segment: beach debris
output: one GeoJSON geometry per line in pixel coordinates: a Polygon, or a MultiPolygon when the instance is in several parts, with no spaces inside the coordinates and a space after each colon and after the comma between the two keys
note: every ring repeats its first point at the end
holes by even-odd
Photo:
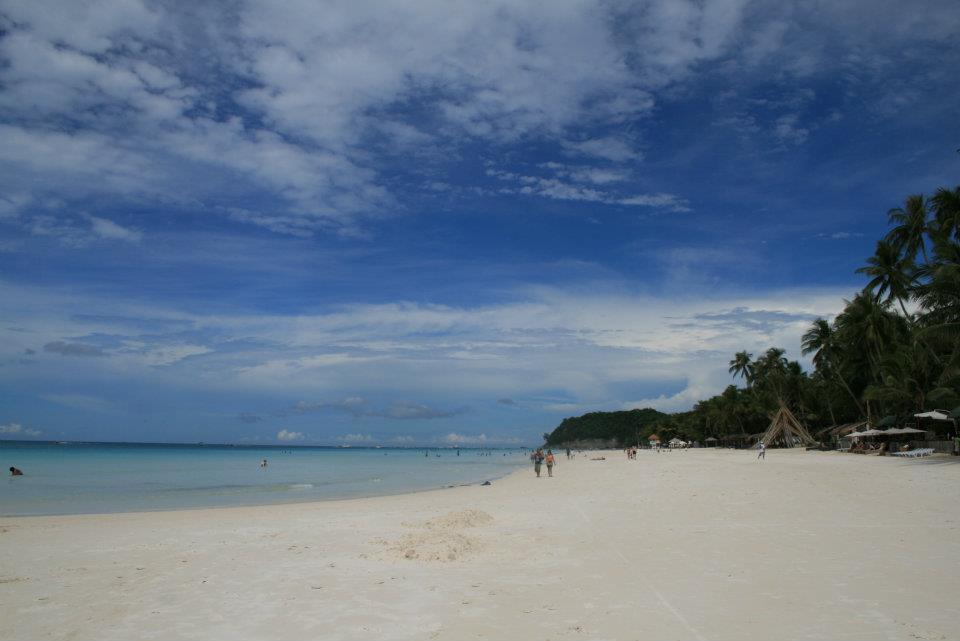
{"type": "Polygon", "coordinates": [[[489,486],[493,484],[488,480],[489,481],[485,481],[480,485],[485,486],[489,486]]]}

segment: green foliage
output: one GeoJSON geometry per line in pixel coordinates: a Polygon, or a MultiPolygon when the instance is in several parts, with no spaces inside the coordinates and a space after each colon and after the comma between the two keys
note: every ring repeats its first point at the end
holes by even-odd
{"type": "Polygon", "coordinates": [[[550,446],[559,446],[568,442],[593,440],[614,441],[621,446],[636,443],[638,435],[642,438],[652,433],[651,426],[659,420],[667,419],[668,415],[653,409],[647,408],[626,411],[606,412],[593,412],[577,417],[565,418],[556,429],[546,435],[546,444],[550,446]]]}

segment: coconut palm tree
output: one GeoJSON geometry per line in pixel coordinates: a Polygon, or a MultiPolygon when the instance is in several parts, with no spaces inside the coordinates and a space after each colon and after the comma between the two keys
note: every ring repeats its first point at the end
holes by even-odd
{"type": "Polygon", "coordinates": [[[954,189],[940,188],[930,200],[932,205],[937,228],[939,232],[949,238],[960,240],[960,185],[954,189]]]}
{"type": "Polygon", "coordinates": [[[752,386],[754,375],[754,364],[752,361],[752,354],[745,351],[741,351],[735,354],[734,359],[729,362],[728,372],[732,374],[735,378],[739,376],[744,380],[748,388],[752,386]]]}
{"type": "Polygon", "coordinates": [[[897,333],[895,320],[896,315],[889,311],[890,301],[880,301],[864,292],[856,294],[853,300],[847,302],[845,309],[836,317],[837,341],[842,347],[850,365],[856,366],[856,354],[865,354],[872,378],[876,383],[879,379],[879,365],[886,348],[894,343],[897,333]]]}
{"type": "Polygon", "coordinates": [[[802,338],[802,354],[807,355],[813,353],[812,362],[819,372],[823,372],[825,376],[829,375],[835,377],[853,401],[862,417],[863,408],[859,400],[850,387],[836,362],[838,354],[837,337],[832,325],[822,318],[817,318],[802,338]]]}
{"type": "Polygon", "coordinates": [[[909,298],[916,271],[912,259],[902,254],[894,244],[886,240],[877,241],[875,254],[867,259],[867,265],[856,270],[856,273],[862,273],[872,277],[865,289],[873,293],[877,301],[897,299],[905,317],[910,318],[903,301],[909,298]]]}
{"type": "Polygon", "coordinates": [[[891,209],[888,213],[888,219],[890,223],[895,225],[888,233],[885,239],[912,261],[919,251],[923,254],[924,262],[927,262],[925,235],[929,230],[927,204],[925,198],[921,193],[907,197],[904,207],[891,209]]]}
{"type": "Polygon", "coordinates": [[[770,393],[778,403],[786,401],[786,388],[789,375],[789,362],[784,356],[785,350],[781,348],[770,348],[754,363],[754,386],[762,391],[770,393]]]}
{"type": "Polygon", "coordinates": [[[865,398],[879,401],[890,411],[901,413],[921,411],[927,409],[927,397],[930,392],[940,387],[937,383],[939,376],[939,368],[927,350],[914,345],[905,345],[888,353],[881,364],[882,374],[881,381],[868,387],[865,391],[865,398]]]}
{"type": "Polygon", "coordinates": [[[930,262],[920,267],[917,272],[917,283],[914,289],[914,293],[926,317],[935,318],[940,322],[960,321],[960,244],[943,235],[934,236],[933,258],[930,262]]]}

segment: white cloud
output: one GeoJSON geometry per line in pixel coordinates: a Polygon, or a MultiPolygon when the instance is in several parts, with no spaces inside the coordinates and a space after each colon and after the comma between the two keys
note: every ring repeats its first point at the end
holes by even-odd
{"type": "MultiPolygon", "coordinates": [[[[1,329],[0,358],[15,362],[29,348],[53,344],[52,351],[30,366],[34,376],[56,376],[60,381],[125,380],[160,388],[187,385],[194,390],[341,400],[305,401],[291,411],[340,410],[368,420],[435,420],[437,425],[472,419],[463,409],[465,405],[482,406],[497,398],[526,399],[549,397],[583,408],[611,408],[641,401],[676,409],[722,390],[728,382],[727,361],[741,348],[756,353],[772,346],[786,347],[791,358],[799,358],[799,339],[815,315],[829,317],[841,310],[847,289],[773,291],[753,294],[699,290],[663,298],[625,293],[602,293],[604,288],[577,290],[538,288],[514,292],[514,302],[465,307],[403,303],[345,306],[330,312],[292,316],[268,315],[203,316],[143,307],[95,297],[46,295],[40,290],[0,284],[0,296],[19,302],[7,319],[9,327],[30,326],[30,334],[1,329]],[[144,334],[129,318],[155,318],[157,324],[193,328],[196,344],[206,350],[160,368],[137,352],[102,351],[84,338],[89,332],[110,343],[134,345],[144,334]],[[682,395],[648,398],[630,392],[631,385],[641,389],[664,387],[685,389],[682,395]],[[81,314],[96,309],[103,315],[88,321],[81,314]],[[407,400],[371,402],[383,398],[407,400]]],[[[0,368],[0,384],[11,384],[19,374],[17,368],[0,368]]],[[[165,341],[160,335],[150,343],[156,350],[181,343],[180,335],[165,341]]]]}
{"type": "Polygon", "coordinates": [[[166,344],[166,345],[146,347],[144,349],[132,348],[132,352],[141,354],[140,360],[148,365],[161,366],[166,366],[174,364],[192,356],[196,356],[208,353],[212,351],[210,347],[201,345],[181,344],[166,344]]]}
{"type": "Polygon", "coordinates": [[[287,442],[303,440],[305,437],[303,433],[295,431],[291,431],[284,429],[279,430],[276,436],[277,440],[287,442]]]}
{"type": "Polygon", "coordinates": [[[26,436],[33,437],[40,436],[41,432],[35,429],[25,428],[21,425],[17,423],[9,423],[4,425],[0,425],[0,435],[9,436],[26,436]]]}
{"type": "Polygon", "coordinates": [[[675,195],[666,193],[648,194],[638,194],[623,196],[611,191],[601,189],[597,186],[619,181],[625,175],[614,170],[569,168],[559,163],[545,163],[540,167],[552,172],[554,176],[539,176],[520,174],[503,170],[488,166],[485,174],[512,186],[500,188],[498,192],[541,197],[557,200],[577,201],[612,205],[639,206],[677,212],[691,211],[686,201],[675,195]]]}
{"type": "Polygon", "coordinates": [[[787,114],[778,118],[774,125],[774,133],[777,139],[783,143],[793,145],[799,145],[804,143],[809,136],[810,130],[799,125],[799,116],[796,114],[787,114]]]}
{"type": "Polygon", "coordinates": [[[101,411],[109,409],[112,404],[107,400],[97,397],[79,394],[43,394],[41,398],[60,405],[73,408],[91,411],[101,411]]]}
{"type": "Polygon", "coordinates": [[[636,151],[624,140],[617,138],[610,137],[606,138],[592,139],[579,142],[566,142],[564,146],[570,151],[587,156],[617,162],[622,162],[642,159],[642,155],[636,151]]]}
{"type": "MultiPolygon", "coordinates": [[[[907,44],[936,42],[953,36],[960,24],[949,0],[931,0],[919,8],[890,2],[838,2],[826,7],[740,0],[612,2],[569,0],[544,5],[534,0],[481,2],[428,0],[390,5],[343,0],[267,3],[203,4],[186,20],[178,4],[94,1],[8,4],[0,53],[5,62],[0,104],[10,123],[0,127],[0,188],[17,195],[0,202],[0,216],[29,210],[34,198],[126,198],[190,204],[279,232],[305,236],[320,231],[355,234],[363,219],[399,209],[378,170],[386,156],[430,147],[445,155],[476,141],[512,144],[531,140],[556,144],[569,155],[616,164],[641,161],[636,128],[665,91],[673,97],[711,61],[722,60],[741,73],[751,69],[767,78],[767,65],[791,76],[810,76],[837,63],[831,53],[843,33],[845,65],[869,78],[907,44]],[[575,131],[598,124],[592,138],[578,136],[575,131]]],[[[772,133],[783,144],[802,145],[814,127],[790,112],[772,124],[772,133]]],[[[544,196],[602,203],[590,191],[546,184],[544,196]]],[[[136,241],[139,231],[96,221],[93,231],[108,239],[136,241]]],[[[659,196],[654,194],[620,195],[623,205],[659,196]]],[[[611,184],[616,175],[597,173],[592,184],[611,184]]]]}
{"type": "MultiPolygon", "coordinates": [[[[649,23],[617,22],[622,9],[579,0],[552,4],[546,13],[538,2],[430,2],[383,5],[338,1],[317,4],[303,0],[280,4],[242,3],[229,12],[200,8],[206,29],[192,29],[175,8],[132,1],[119,6],[112,2],[62,3],[55,12],[26,2],[7,7],[9,24],[0,49],[7,64],[0,105],[18,125],[3,125],[0,158],[9,186],[33,184],[39,193],[56,193],[65,197],[116,196],[193,203],[200,198],[239,219],[283,233],[304,235],[323,229],[355,233],[357,219],[384,211],[394,203],[360,142],[371,137],[395,151],[429,145],[448,150],[471,138],[508,143],[531,137],[557,140],[573,154],[619,162],[639,159],[629,140],[613,135],[571,142],[566,131],[585,122],[616,122],[648,113],[654,105],[652,90],[684,76],[692,64],[717,55],[739,21],[739,2],[725,3],[723,11],[689,5],[680,12],[667,0],[649,2],[649,23]],[[266,189],[273,198],[265,209],[243,207],[244,195],[226,186],[266,189]],[[430,114],[431,122],[413,122],[402,114],[404,105],[430,114]]],[[[107,239],[137,241],[139,232],[100,218],[92,220],[94,232],[107,239]]],[[[614,179],[597,174],[597,185],[614,179]]]]}
{"type": "Polygon", "coordinates": [[[662,193],[655,194],[644,194],[631,196],[617,200],[617,203],[623,205],[633,205],[667,209],[672,211],[681,212],[688,212],[690,209],[684,200],[672,194],[662,193]]]}
{"type": "Polygon", "coordinates": [[[448,444],[459,445],[479,445],[486,444],[488,441],[486,434],[470,435],[466,435],[455,433],[449,433],[441,438],[441,442],[448,444]]]}
{"type": "Polygon", "coordinates": [[[338,437],[338,440],[348,443],[354,444],[361,443],[368,443],[373,442],[373,438],[370,434],[354,433],[350,433],[338,437]]]}
{"type": "Polygon", "coordinates": [[[107,219],[91,216],[90,219],[92,230],[98,236],[105,239],[116,240],[121,240],[136,243],[142,239],[142,232],[136,230],[123,227],[107,219]]]}

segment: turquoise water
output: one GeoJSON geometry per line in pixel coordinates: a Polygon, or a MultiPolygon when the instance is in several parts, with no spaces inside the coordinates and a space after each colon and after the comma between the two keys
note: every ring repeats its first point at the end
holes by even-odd
{"type": "Polygon", "coordinates": [[[49,443],[0,441],[0,463],[6,477],[0,483],[0,516],[118,512],[301,502],[392,494],[481,482],[502,477],[528,462],[521,450],[459,450],[424,450],[382,448],[281,448],[190,445],[49,443]],[[25,472],[23,477],[9,477],[8,467],[14,466],[25,472]],[[268,459],[267,468],[260,468],[261,459],[268,459]]]}

